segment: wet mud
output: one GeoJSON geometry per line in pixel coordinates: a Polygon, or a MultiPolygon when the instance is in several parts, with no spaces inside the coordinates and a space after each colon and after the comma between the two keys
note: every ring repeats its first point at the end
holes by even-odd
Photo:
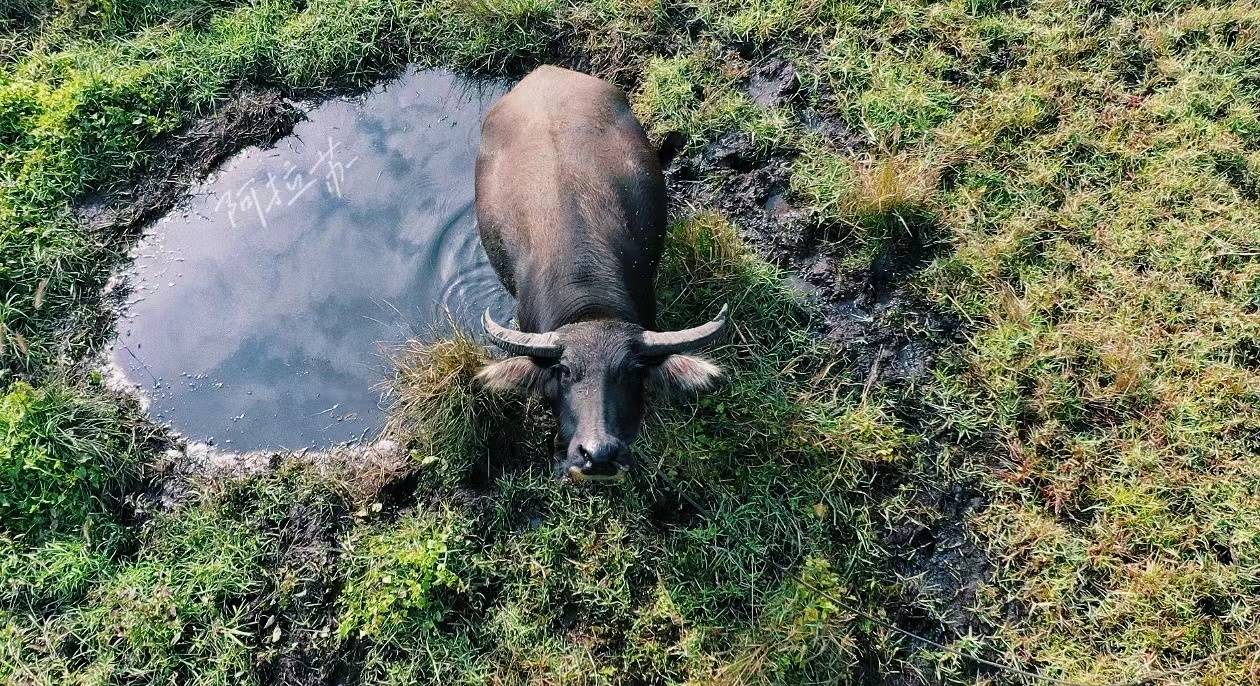
{"type": "Polygon", "coordinates": [[[154,157],[144,173],[105,188],[78,204],[75,211],[80,224],[90,231],[119,240],[135,239],[143,224],[168,212],[185,199],[191,187],[210,174],[228,157],[250,146],[268,147],[290,133],[295,125],[304,118],[304,112],[297,102],[286,97],[277,90],[239,90],[211,114],[156,144],[154,157]]]}
{"type": "Polygon", "coordinates": [[[338,648],[336,602],[341,589],[339,568],[342,538],[349,526],[349,519],[344,513],[295,503],[279,524],[275,535],[278,552],[269,566],[276,571],[269,580],[272,585],[264,595],[272,600],[264,609],[267,618],[263,620],[260,635],[258,675],[260,683],[287,686],[345,683],[340,677],[345,671],[345,661],[338,648]]]}

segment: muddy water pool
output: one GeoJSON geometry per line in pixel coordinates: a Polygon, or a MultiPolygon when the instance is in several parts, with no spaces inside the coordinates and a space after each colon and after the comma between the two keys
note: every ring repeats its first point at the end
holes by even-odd
{"type": "Polygon", "coordinates": [[[331,100],[310,109],[291,135],[271,149],[246,148],[198,187],[181,207],[148,228],[123,279],[130,289],[118,326],[112,363],[148,397],[150,415],[191,439],[235,450],[317,448],[374,437],[384,419],[380,406],[381,385],[393,371],[388,351],[406,338],[438,335],[454,321],[473,328],[487,306],[503,321],[512,315],[511,301],[493,273],[478,240],[473,213],[473,170],[482,114],[507,87],[502,83],[468,82],[445,70],[414,71],[361,97],[331,100]]]}

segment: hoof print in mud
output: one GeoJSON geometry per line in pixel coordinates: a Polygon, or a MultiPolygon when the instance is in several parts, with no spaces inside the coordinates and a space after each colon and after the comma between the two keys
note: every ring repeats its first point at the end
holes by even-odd
{"type": "Polygon", "coordinates": [[[750,99],[759,106],[768,108],[786,105],[799,90],[800,84],[796,68],[790,61],[774,58],[755,67],[748,81],[747,92],[750,99]]]}

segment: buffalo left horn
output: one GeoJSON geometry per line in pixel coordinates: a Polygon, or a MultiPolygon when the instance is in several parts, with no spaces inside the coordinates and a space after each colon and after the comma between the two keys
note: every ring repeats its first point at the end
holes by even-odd
{"type": "Polygon", "coordinates": [[[552,331],[544,334],[522,332],[506,328],[494,321],[488,308],[483,315],[483,326],[488,336],[496,346],[513,355],[523,355],[541,358],[557,358],[561,356],[562,348],[556,341],[556,336],[552,331]]]}
{"type": "Polygon", "coordinates": [[[713,320],[701,325],[683,330],[664,332],[645,331],[642,335],[641,355],[649,356],[663,356],[691,351],[704,347],[722,336],[728,325],[728,305],[723,305],[719,313],[713,320]]]}

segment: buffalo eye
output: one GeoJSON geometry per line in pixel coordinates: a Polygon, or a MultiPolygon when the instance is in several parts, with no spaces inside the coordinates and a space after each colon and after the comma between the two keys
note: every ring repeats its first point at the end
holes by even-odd
{"type": "Polygon", "coordinates": [[[564,381],[568,381],[571,377],[572,374],[570,369],[566,365],[557,363],[554,367],[554,371],[558,378],[564,381]]]}

